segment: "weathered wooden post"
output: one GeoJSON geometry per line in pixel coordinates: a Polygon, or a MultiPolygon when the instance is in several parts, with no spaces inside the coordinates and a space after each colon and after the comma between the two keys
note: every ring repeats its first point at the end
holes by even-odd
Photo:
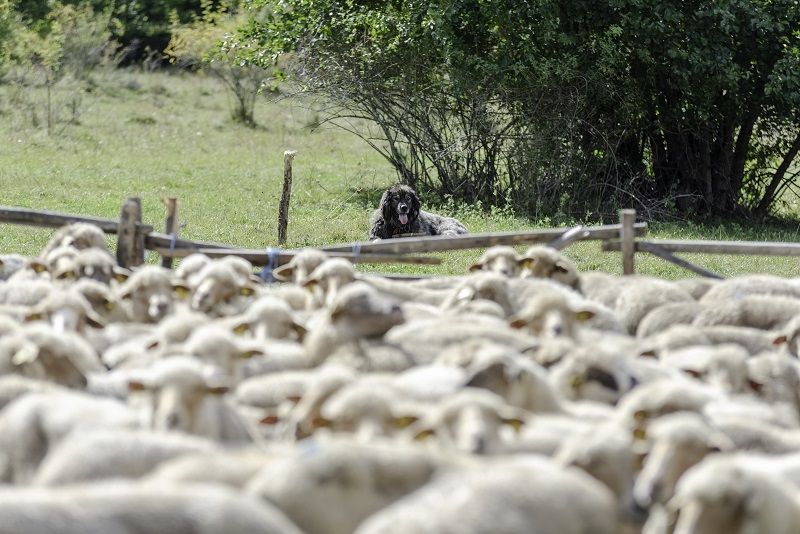
{"type": "Polygon", "coordinates": [[[139,266],[144,263],[144,235],[137,232],[137,224],[141,222],[141,200],[137,197],[130,197],[122,204],[121,215],[118,230],[117,258],[118,264],[122,267],[129,268],[139,266]]]}
{"type": "Polygon", "coordinates": [[[278,219],[278,245],[281,246],[285,244],[287,238],[288,216],[291,192],[292,178],[292,162],[297,152],[295,151],[284,151],[284,179],[283,183],[282,196],[280,201],[278,219]]]}
{"type": "MultiPolygon", "coordinates": [[[[178,214],[178,205],[176,197],[166,197],[161,199],[161,201],[166,207],[167,212],[165,233],[173,237],[173,244],[175,239],[177,236],[179,227],[178,214]]],[[[162,257],[162,267],[169,269],[172,268],[174,256],[166,255],[162,257]]]]}
{"type": "Polygon", "coordinates": [[[634,225],[636,217],[636,211],[632,209],[625,209],[620,211],[620,225],[621,223],[620,235],[623,275],[630,275],[634,274],[634,265],[635,241],[634,225]]]}

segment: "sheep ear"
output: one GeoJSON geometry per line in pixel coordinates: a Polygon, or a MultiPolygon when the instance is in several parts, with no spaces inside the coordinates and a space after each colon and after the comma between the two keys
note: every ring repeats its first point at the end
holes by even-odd
{"type": "Polygon", "coordinates": [[[106,324],[104,320],[99,316],[94,313],[90,312],[91,313],[87,313],[87,323],[93,328],[100,329],[105,328],[106,324]]]}
{"type": "Polygon", "coordinates": [[[509,320],[509,326],[516,329],[521,329],[526,327],[528,323],[524,320],[520,318],[516,318],[512,316],[509,320]]]}
{"type": "Polygon", "coordinates": [[[788,342],[788,336],[784,335],[781,335],[777,337],[772,341],[773,346],[774,345],[780,345],[788,342]]]}
{"type": "Polygon", "coordinates": [[[179,284],[173,284],[173,292],[178,298],[183,299],[187,298],[191,293],[191,289],[186,285],[178,283],[179,284]]]}
{"type": "Polygon", "coordinates": [[[31,269],[32,269],[37,273],[41,274],[43,272],[48,271],[46,265],[40,262],[36,261],[32,261],[29,265],[31,269]]]}
{"type": "Polygon", "coordinates": [[[401,428],[406,428],[417,421],[419,417],[413,416],[409,416],[405,416],[395,417],[393,421],[396,427],[401,428]]]}
{"type": "Polygon", "coordinates": [[[480,369],[470,376],[464,385],[467,387],[473,387],[486,389],[493,392],[497,392],[504,386],[508,386],[508,379],[505,366],[501,362],[497,362],[484,368],[480,369]]]}
{"type": "Polygon", "coordinates": [[[56,276],[56,279],[63,280],[67,280],[76,278],[76,274],[74,270],[67,270],[60,273],[56,276]]]}
{"type": "Polygon", "coordinates": [[[583,322],[587,321],[591,319],[595,316],[594,312],[590,310],[582,310],[575,313],[575,317],[577,321],[583,322]]]}
{"type": "Polygon", "coordinates": [[[524,257],[519,260],[518,261],[518,265],[520,268],[524,268],[531,269],[535,263],[536,259],[524,257]]]}
{"type": "Polygon", "coordinates": [[[264,354],[264,352],[260,350],[256,349],[250,349],[240,353],[240,358],[245,359],[249,359],[255,356],[260,356],[264,354]]]}
{"type": "Polygon", "coordinates": [[[128,270],[118,266],[113,268],[113,278],[121,283],[126,281],[132,273],[128,270]]]}
{"type": "Polygon", "coordinates": [[[686,375],[699,380],[702,379],[703,375],[700,371],[693,369],[681,369],[681,372],[686,375]]]}
{"type": "Polygon", "coordinates": [[[640,357],[657,358],[657,353],[654,349],[650,349],[644,351],[640,353],[639,354],[640,357]]]}
{"type": "Polygon", "coordinates": [[[27,314],[24,319],[27,322],[37,321],[43,319],[42,313],[40,312],[32,312],[28,314],[27,314]]]}
{"type": "Polygon", "coordinates": [[[311,278],[302,283],[302,286],[310,291],[313,291],[318,284],[318,280],[311,278]]]}
{"type": "Polygon", "coordinates": [[[432,429],[426,429],[416,433],[414,436],[414,440],[419,441],[423,441],[430,437],[431,436],[435,435],[435,431],[432,429]]]}
{"type": "Polygon", "coordinates": [[[133,379],[128,381],[128,390],[133,392],[140,391],[147,391],[152,389],[146,385],[143,381],[133,379]]]}
{"type": "Polygon", "coordinates": [[[750,386],[752,390],[758,393],[764,388],[764,384],[755,380],[751,379],[748,379],[749,386],[750,386]]]}
{"type": "Polygon", "coordinates": [[[230,388],[225,385],[218,385],[214,386],[207,386],[206,392],[211,395],[222,395],[228,392],[230,388]]]}
{"type": "Polygon", "coordinates": [[[510,418],[506,418],[502,419],[503,424],[509,425],[517,432],[519,432],[521,428],[526,422],[522,419],[514,417],[510,418]]]}
{"type": "Polygon", "coordinates": [[[287,264],[272,270],[272,276],[277,280],[284,282],[290,281],[294,271],[294,267],[287,264]]]}
{"type": "Polygon", "coordinates": [[[274,425],[280,423],[280,418],[276,415],[272,414],[266,416],[260,420],[259,421],[260,424],[267,425],[274,425]]]}
{"type": "Polygon", "coordinates": [[[28,346],[26,345],[17,351],[13,356],[11,360],[11,363],[16,366],[34,362],[38,357],[38,350],[34,350],[32,346],[28,346]]]}
{"type": "Polygon", "coordinates": [[[329,420],[321,416],[318,416],[312,421],[312,425],[315,430],[319,428],[332,426],[332,421],[329,420]]]}
{"type": "Polygon", "coordinates": [[[715,433],[709,437],[709,452],[724,452],[731,451],[735,449],[735,445],[732,441],[727,435],[719,433],[715,433]]]}
{"type": "Polygon", "coordinates": [[[307,333],[307,329],[303,326],[298,323],[294,322],[293,321],[291,328],[297,333],[299,341],[302,342],[304,339],[307,333]]]}
{"type": "Polygon", "coordinates": [[[483,266],[482,264],[476,263],[474,264],[473,264],[468,268],[469,272],[474,272],[482,270],[483,266]]]}
{"type": "Polygon", "coordinates": [[[564,273],[568,273],[569,269],[566,263],[562,260],[559,260],[555,262],[554,266],[554,270],[557,272],[564,273]]]}

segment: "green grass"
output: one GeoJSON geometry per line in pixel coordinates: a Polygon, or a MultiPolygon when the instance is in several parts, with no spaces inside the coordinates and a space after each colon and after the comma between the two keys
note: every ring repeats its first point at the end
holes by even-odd
{"type": "MultiPolygon", "coordinates": [[[[92,93],[78,93],[68,88],[54,98],[59,119],[48,136],[44,124],[44,93],[10,86],[0,86],[0,185],[3,205],[117,219],[123,201],[130,196],[141,197],[144,222],[163,230],[165,211],[160,199],[169,195],[179,198],[180,236],[250,248],[263,248],[277,245],[277,213],[283,178],[283,152],[296,149],[287,248],[329,245],[365,240],[368,229],[368,219],[384,188],[396,181],[394,170],[363,141],[334,127],[314,127],[319,117],[303,103],[288,99],[276,101],[261,100],[256,110],[256,129],[231,122],[227,91],[213,80],[195,74],[123,72],[97,74],[92,93]],[[71,108],[64,103],[78,97],[77,104],[71,108]]],[[[680,224],[651,224],[650,238],[798,241],[798,227],[789,224],[779,228],[680,224]]],[[[742,256],[685,255],[686,259],[726,276],[755,272],[794,276],[797,270],[795,259],[742,256]]],[[[455,206],[451,214],[462,220],[473,233],[548,228],[548,223],[519,217],[502,210],[485,210],[470,206],[455,206]]],[[[0,224],[0,252],[36,255],[54,230],[0,224]]],[[[440,253],[444,265],[432,267],[387,264],[359,267],[366,270],[439,274],[464,272],[483,250],[440,253]]],[[[619,253],[602,253],[598,242],[576,244],[565,251],[582,270],[597,269],[619,274],[621,267],[619,253]]],[[[641,254],[636,259],[637,272],[670,278],[692,275],[657,258],[641,254]]]]}

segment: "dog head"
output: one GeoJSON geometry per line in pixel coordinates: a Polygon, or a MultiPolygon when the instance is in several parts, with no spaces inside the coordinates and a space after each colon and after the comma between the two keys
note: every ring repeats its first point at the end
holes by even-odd
{"type": "Polygon", "coordinates": [[[392,226],[406,226],[412,223],[418,218],[420,211],[420,203],[417,195],[413,188],[404,184],[396,184],[385,191],[380,202],[380,208],[384,219],[392,226]]]}

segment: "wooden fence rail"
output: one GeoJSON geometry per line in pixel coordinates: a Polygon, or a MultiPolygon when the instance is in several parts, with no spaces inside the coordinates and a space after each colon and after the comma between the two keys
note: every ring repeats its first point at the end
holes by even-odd
{"type": "MultiPolygon", "coordinates": [[[[417,253],[428,253],[489,247],[497,245],[521,245],[544,244],[560,249],[580,240],[601,240],[601,250],[621,252],[623,274],[634,274],[634,253],[648,252],[703,276],[717,278],[721,276],[673,255],[674,253],[739,254],[770,256],[800,256],[800,243],[684,240],[636,240],[647,234],[647,223],[635,222],[636,214],[635,210],[621,210],[620,224],[591,227],[580,227],[512,232],[479,233],[451,237],[439,236],[413,237],[367,242],[359,242],[319,247],[332,256],[346,258],[353,262],[376,263],[441,264],[441,259],[431,256],[410,256],[417,253]]],[[[179,238],[177,234],[177,199],[162,199],[167,209],[167,233],[155,232],[153,226],[141,223],[141,207],[139,198],[125,199],[119,221],[14,207],[0,206],[0,223],[7,223],[56,228],[72,223],[79,222],[94,224],[104,232],[118,236],[118,258],[122,266],[134,266],[142,264],[145,249],[157,252],[163,259],[162,265],[169,267],[171,258],[181,258],[193,253],[202,253],[212,257],[235,255],[248,260],[254,265],[275,268],[286,263],[302,250],[295,249],[243,249],[219,243],[179,238]]]]}

